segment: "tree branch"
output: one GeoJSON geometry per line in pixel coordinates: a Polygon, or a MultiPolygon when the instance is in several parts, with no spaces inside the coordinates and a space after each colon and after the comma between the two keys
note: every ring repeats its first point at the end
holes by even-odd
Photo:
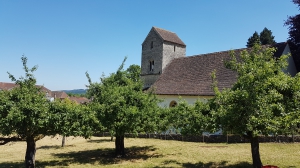
{"type": "Polygon", "coordinates": [[[9,142],[17,141],[21,141],[24,140],[18,137],[0,137],[0,145],[4,145],[9,142]]]}

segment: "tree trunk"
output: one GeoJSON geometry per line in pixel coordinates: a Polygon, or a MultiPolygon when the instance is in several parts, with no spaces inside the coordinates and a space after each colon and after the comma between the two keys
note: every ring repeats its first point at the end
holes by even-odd
{"type": "Polygon", "coordinates": [[[262,163],[260,158],[259,147],[258,137],[254,137],[250,136],[249,139],[250,137],[251,147],[252,156],[253,164],[253,168],[260,168],[262,167],[262,163]]]}
{"type": "Polygon", "coordinates": [[[124,136],[116,136],[115,143],[115,150],[117,158],[119,156],[123,156],[125,155],[124,144],[124,136]]]}
{"type": "Polygon", "coordinates": [[[26,147],[25,163],[25,167],[28,168],[35,168],[35,158],[36,148],[36,144],[34,140],[34,137],[28,137],[27,139],[26,137],[27,149],[26,147]]]}
{"type": "Polygon", "coordinates": [[[295,143],[294,136],[294,132],[296,129],[296,128],[295,126],[292,130],[292,142],[295,143]]]}
{"type": "Polygon", "coordinates": [[[110,131],[111,141],[113,141],[114,135],[113,131],[110,131]]]}
{"type": "Polygon", "coordinates": [[[62,140],[62,147],[66,146],[65,145],[65,137],[66,139],[65,135],[63,135],[62,140]]]}

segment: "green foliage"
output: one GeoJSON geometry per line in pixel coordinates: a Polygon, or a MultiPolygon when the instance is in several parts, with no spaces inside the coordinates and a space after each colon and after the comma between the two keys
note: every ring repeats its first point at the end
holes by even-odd
{"type": "Polygon", "coordinates": [[[131,65],[127,68],[126,72],[127,70],[127,74],[128,78],[129,78],[135,82],[138,82],[140,80],[140,76],[141,70],[140,66],[136,65],[131,65]]]}
{"type": "Polygon", "coordinates": [[[95,121],[95,116],[87,107],[75,104],[75,103],[68,100],[50,102],[47,98],[45,91],[43,91],[41,86],[37,86],[33,73],[37,69],[37,65],[32,68],[27,68],[27,57],[22,56],[22,61],[25,72],[25,77],[21,77],[17,80],[12,74],[8,73],[11,80],[15,82],[17,86],[11,90],[0,90],[0,134],[7,135],[13,134],[19,136],[24,140],[29,137],[31,137],[37,140],[41,138],[45,135],[51,135],[58,134],[80,136],[90,136],[94,126],[100,124],[95,121]]]}
{"type": "Polygon", "coordinates": [[[16,87],[11,90],[7,91],[0,90],[0,134],[5,135],[16,136],[21,140],[26,141],[27,145],[25,156],[25,167],[35,167],[36,141],[42,138],[46,135],[53,135],[59,133],[65,135],[83,136],[87,137],[91,135],[93,131],[94,125],[98,120],[95,119],[95,115],[86,108],[67,101],[57,102],[51,102],[47,98],[45,91],[43,91],[41,86],[36,86],[36,80],[34,77],[33,72],[37,69],[37,65],[32,68],[27,68],[27,57],[22,56],[23,69],[25,70],[25,77],[21,77],[17,80],[12,74],[8,73],[11,80],[15,82],[16,87]]]}
{"type": "Polygon", "coordinates": [[[255,31],[253,35],[248,39],[246,47],[247,46],[248,48],[252,47],[257,44],[260,45],[274,45],[276,43],[274,39],[274,36],[272,35],[272,31],[268,29],[265,27],[261,33],[260,34],[260,35],[255,31]]]}
{"type": "Polygon", "coordinates": [[[157,104],[158,100],[155,95],[151,92],[143,92],[142,87],[143,85],[139,77],[140,72],[140,68],[135,65],[130,66],[127,70],[123,70],[124,63],[126,59],[126,57],[123,62],[119,68],[116,73],[112,73],[109,77],[101,77],[101,83],[93,83],[89,77],[88,73],[86,73],[88,80],[90,84],[87,92],[88,96],[92,98],[92,102],[88,105],[92,108],[91,109],[97,112],[97,116],[100,121],[107,130],[113,130],[110,132],[114,133],[114,136],[124,136],[125,133],[133,133],[153,131],[157,130],[157,123],[159,120],[158,116],[160,112],[159,108],[157,104]]]}
{"type": "Polygon", "coordinates": [[[287,66],[287,56],[282,56],[278,59],[273,59],[274,48],[262,48],[261,46],[255,45],[250,52],[244,51],[242,52],[240,57],[241,61],[238,61],[233,51],[231,54],[232,60],[226,63],[226,67],[237,72],[238,76],[237,81],[231,89],[227,89],[221,92],[216,92],[215,104],[217,110],[213,112],[213,114],[215,121],[227,130],[231,130],[242,135],[251,135],[253,138],[259,134],[269,135],[270,133],[275,134],[292,129],[299,121],[299,92],[299,74],[294,78],[281,71],[287,66]]]}
{"type": "Polygon", "coordinates": [[[69,99],[59,100],[58,99],[53,102],[52,102],[50,106],[51,116],[50,123],[52,124],[50,128],[53,128],[53,133],[60,133],[61,135],[70,136],[82,136],[86,138],[91,136],[95,131],[101,129],[101,126],[98,120],[97,120],[95,112],[89,109],[89,107],[85,105],[77,104],[69,99]]]}
{"type": "Polygon", "coordinates": [[[276,43],[274,39],[274,36],[272,35],[272,31],[268,29],[267,30],[266,26],[260,34],[260,39],[261,45],[265,45],[267,44],[272,45],[276,43]]]}
{"type": "Polygon", "coordinates": [[[248,49],[250,47],[252,47],[256,44],[260,44],[260,38],[257,32],[255,31],[252,36],[248,39],[246,47],[247,45],[248,49]]]}
{"type": "Polygon", "coordinates": [[[40,134],[46,135],[49,128],[47,127],[49,123],[49,102],[46,98],[45,93],[41,89],[41,87],[35,85],[36,83],[33,73],[37,68],[35,65],[32,69],[27,67],[27,58],[24,56],[22,56],[23,67],[25,71],[25,77],[21,77],[17,80],[12,74],[8,73],[11,80],[15,82],[17,86],[11,90],[7,91],[0,91],[0,133],[4,135],[16,134],[24,139],[30,137],[38,138],[40,134]]]}
{"type": "Polygon", "coordinates": [[[300,83],[300,74],[298,73],[295,77],[291,78],[286,81],[289,85],[288,89],[283,87],[282,91],[281,91],[284,97],[283,101],[284,107],[289,113],[280,119],[280,121],[283,125],[281,127],[281,134],[294,134],[298,132],[299,134],[300,112],[300,83]]]}
{"type": "Polygon", "coordinates": [[[185,101],[180,101],[178,105],[174,107],[169,108],[168,117],[169,124],[170,128],[174,128],[184,135],[198,135],[203,133],[203,132],[208,130],[208,126],[209,114],[210,108],[209,103],[204,103],[199,100],[197,100],[194,105],[190,105],[185,101]]]}
{"type": "MultiPolygon", "coordinates": [[[[226,67],[237,72],[238,76],[237,82],[233,86],[231,89],[227,89],[221,92],[217,91],[214,103],[216,106],[215,111],[211,112],[216,124],[215,126],[220,125],[226,131],[232,131],[241,135],[249,139],[251,144],[253,167],[260,168],[262,164],[260,157],[258,135],[267,135],[272,134],[276,135],[280,133],[289,133],[294,131],[299,121],[300,112],[299,107],[299,97],[300,89],[299,74],[294,78],[282,71],[287,65],[287,56],[282,56],[279,58],[273,58],[274,48],[263,48],[259,45],[255,45],[249,52],[245,50],[241,52],[240,61],[236,57],[232,51],[231,56],[231,60],[226,63],[226,67]]],[[[216,85],[215,86],[215,90],[217,90],[216,85]]]]}
{"type": "Polygon", "coordinates": [[[75,93],[68,93],[66,94],[70,97],[86,97],[88,96],[84,93],[77,93],[79,94],[75,93]]]}

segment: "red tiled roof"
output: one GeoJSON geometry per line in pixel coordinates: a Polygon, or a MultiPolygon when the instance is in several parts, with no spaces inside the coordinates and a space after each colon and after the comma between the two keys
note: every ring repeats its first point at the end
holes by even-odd
{"type": "Polygon", "coordinates": [[[0,82],[0,90],[9,90],[17,86],[16,85],[15,83],[12,83],[0,82]]]}
{"type": "Polygon", "coordinates": [[[90,102],[90,100],[85,97],[69,97],[70,100],[74,101],[79,104],[82,104],[90,102]]]}
{"type": "Polygon", "coordinates": [[[164,71],[159,78],[152,87],[156,88],[155,89],[155,93],[161,95],[192,95],[213,96],[212,83],[211,73],[216,69],[216,73],[218,84],[219,89],[230,88],[236,80],[237,74],[231,70],[225,68],[224,64],[224,60],[228,60],[230,58],[229,51],[219,52],[194,56],[187,57],[175,59],[166,67],[164,71]]]}
{"type": "MultiPolygon", "coordinates": [[[[0,90],[7,90],[14,89],[12,88],[19,86],[14,83],[0,82],[0,90]]],[[[35,86],[42,88],[40,89],[46,93],[51,94],[51,90],[50,90],[47,88],[41,85],[37,85],[35,86]]]]}
{"type": "Polygon", "coordinates": [[[53,94],[52,93],[52,91],[45,87],[41,85],[37,85],[35,86],[42,88],[40,89],[49,95],[53,94]]]}
{"type": "Polygon", "coordinates": [[[174,43],[181,45],[186,46],[182,40],[178,37],[176,33],[170,32],[170,31],[155,27],[152,28],[160,35],[160,37],[165,41],[166,41],[174,43]]]}
{"type": "Polygon", "coordinates": [[[64,99],[68,97],[68,96],[65,92],[61,91],[52,91],[52,92],[51,96],[55,98],[57,98],[64,99]]]}
{"type": "MultiPolygon", "coordinates": [[[[212,80],[211,75],[214,70],[216,70],[216,79],[218,83],[218,88],[221,90],[225,88],[231,88],[237,79],[237,73],[229,69],[224,66],[224,61],[229,60],[230,58],[230,51],[224,51],[222,52],[218,52],[187,57],[174,59],[165,69],[164,71],[158,79],[152,86],[155,90],[155,93],[161,95],[189,95],[214,96],[214,92],[212,88],[212,80]]],[[[274,56],[280,56],[282,53],[287,43],[278,43],[274,46],[278,49],[274,54],[274,56]]],[[[237,57],[243,49],[244,51],[246,48],[240,49],[233,50],[236,54],[237,57]]]]}

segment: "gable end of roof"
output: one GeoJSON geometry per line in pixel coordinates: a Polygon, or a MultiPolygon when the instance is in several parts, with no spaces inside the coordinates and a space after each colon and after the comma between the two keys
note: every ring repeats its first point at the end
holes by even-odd
{"type": "Polygon", "coordinates": [[[186,47],[185,43],[177,36],[177,34],[167,30],[156,27],[152,27],[150,31],[146,37],[142,44],[144,44],[144,43],[151,32],[152,31],[153,31],[164,41],[170,42],[176,44],[180,45],[184,47],[186,47]]]}

